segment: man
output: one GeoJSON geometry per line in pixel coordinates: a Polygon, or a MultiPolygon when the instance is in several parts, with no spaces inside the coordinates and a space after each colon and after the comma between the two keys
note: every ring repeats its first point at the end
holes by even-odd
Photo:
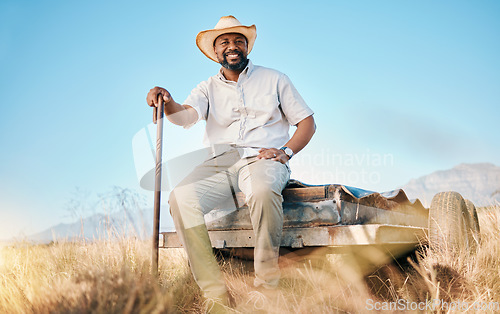
{"type": "Polygon", "coordinates": [[[198,166],[171,192],[169,202],[176,229],[186,250],[194,278],[207,298],[226,304],[228,296],[225,284],[213,254],[204,219],[204,215],[233,194],[235,190],[240,190],[245,194],[255,235],[255,254],[254,258],[255,276],[254,285],[274,289],[278,284],[280,273],[278,265],[278,257],[283,221],[281,193],[290,177],[288,160],[306,146],[315,132],[315,125],[311,110],[305,103],[286,75],[271,69],[253,65],[247,56],[252,50],[256,37],[256,26],[243,26],[234,16],[225,16],[220,19],[214,29],[199,32],[196,39],[197,46],[210,59],[222,65],[219,73],[198,85],[191,93],[183,104],[178,104],[166,89],[158,87],[151,89],[147,96],[147,104],[156,107],[159,94],[164,98],[166,116],[173,123],[188,128],[201,120],[206,120],[205,144],[212,147],[213,154],[205,162],[198,166]],[[297,127],[291,139],[288,133],[290,124],[297,127]]]}

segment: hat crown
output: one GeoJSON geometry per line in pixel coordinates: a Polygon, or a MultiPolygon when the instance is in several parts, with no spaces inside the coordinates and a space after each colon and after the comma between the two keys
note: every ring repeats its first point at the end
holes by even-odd
{"type": "Polygon", "coordinates": [[[231,15],[227,16],[225,16],[221,17],[217,24],[215,25],[214,29],[221,29],[239,26],[242,26],[238,19],[231,15]]]}

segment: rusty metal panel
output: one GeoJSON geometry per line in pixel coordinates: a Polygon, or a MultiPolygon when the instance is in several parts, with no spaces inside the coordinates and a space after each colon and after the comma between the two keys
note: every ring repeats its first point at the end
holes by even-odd
{"type": "Polygon", "coordinates": [[[176,232],[162,232],[161,234],[163,237],[163,248],[178,248],[182,247],[182,244],[176,232]]]}
{"type": "Polygon", "coordinates": [[[295,188],[289,187],[283,190],[282,194],[285,202],[306,202],[323,200],[327,199],[328,193],[328,186],[312,186],[305,188],[295,188]]]}
{"type": "MultiPolygon", "coordinates": [[[[334,225],[340,222],[339,210],[337,208],[337,203],[332,200],[323,200],[315,202],[287,202],[283,203],[283,228],[300,227],[310,227],[326,225],[334,225]]],[[[252,226],[248,207],[246,206],[237,209],[212,211],[205,216],[206,224],[208,230],[252,230],[252,226]]]]}
{"type": "Polygon", "coordinates": [[[205,215],[205,219],[206,225],[208,230],[252,230],[252,226],[249,213],[249,208],[246,206],[235,209],[221,209],[212,211],[205,215]]]}
{"type": "MultiPolygon", "coordinates": [[[[223,230],[219,230],[215,231],[209,231],[209,235],[213,248],[225,248],[248,247],[254,247],[255,243],[253,230],[236,230],[232,231],[223,230]]],[[[165,248],[178,248],[183,246],[176,232],[164,232],[162,234],[165,240],[164,245],[165,248]]]]}
{"type": "Polygon", "coordinates": [[[331,246],[372,245],[403,244],[418,244],[425,235],[425,229],[417,227],[391,225],[377,224],[372,224],[370,225],[361,225],[337,226],[334,228],[329,228],[331,240],[331,246]]]}
{"type": "Polygon", "coordinates": [[[344,202],[341,202],[341,224],[345,225],[366,224],[382,224],[397,225],[421,227],[427,228],[428,224],[428,210],[416,210],[412,207],[405,205],[400,206],[391,210],[384,209],[363,205],[358,203],[344,202]]]}
{"type": "MultiPolygon", "coordinates": [[[[392,244],[396,245],[417,244],[419,236],[427,229],[428,209],[424,208],[419,201],[410,201],[401,189],[383,193],[378,193],[341,185],[308,185],[292,179],[283,192],[284,201],[283,206],[284,223],[281,246],[296,248],[317,246],[340,247],[347,246],[378,245],[392,244]]],[[[219,248],[249,248],[254,246],[254,236],[248,208],[244,203],[245,196],[239,191],[236,195],[238,209],[232,198],[205,216],[206,223],[213,246],[219,248]]],[[[181,247],[181,243],[175,233],[163,233],[163,247],[181,247]]]]}
{"type": "MultiPolygon", "coordinates": [[[[320,185],[309,185],[296,180],[290,180],[282,195],[297,194],[296,198],[300,198],[299,193],[300,189],[311,190],[310,194],[321,195],[320,189],[325,189],[325,199],[332,199],[336,198],[339,200],[355,203],[359,203],[363,205],[386,209],[392,209],[404,205],[422,209],[424,208],[419,200],[409,200],[404,191],[401,189],[380,193],[343,185],[336,184],[320,185]]],[[[308,192],[304,191],[300,194],[307,194],[308,192]]],[[[296,196],[288,196],[293,198],[296,196]]]]}
{"type": "MultiPolygon", "coordinates": [[[[411,226],[422,227],[427,227],[428,221],[428,210],[415,207],[404,204],[390,209],[379,208],[362,204],[343,201],[339,202],[335,199],[312,202],[297,202],[283,203],[283,211],[284,219],[283,228],[302,227],[312,227],[341,224],[345,225],[364,224],[385,224],[411,226]]],[[[211,212],[205,216],[208,230],[251,230],[252,228],[248,207],[245,206],[238,209],[226,210],[222,209],[211,212]]]]}
{"type": "MultiPolygon", "coordinates": [[[[403,244],[414,245],[418,244],[425,235],[425,228],[377,224],[369,225],[349,225],[325,226],[310,228],[292,228],[284,229],[281,241],[281,246],[294,248],[324,246],[337,247],[375,245],[380,245],[403,244]]],[[[209,234],[213,247],[223,248],[254,247],[254,234],[252,230],[212,230],[209,234]]],[[[161,233],[164,237],[164,247],[180,247],[182,246],[175,232],[161,233]]]]}

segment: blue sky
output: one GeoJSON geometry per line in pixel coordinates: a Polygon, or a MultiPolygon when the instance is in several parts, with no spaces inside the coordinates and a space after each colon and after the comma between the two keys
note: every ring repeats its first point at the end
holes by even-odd
{"type": "MultiPolygon", "coordinates": [[[[195,36],[199,31],[212,28],[221,16],[233,14],[245,25],[256,24],[258,37],[250,58],[256,64],[275,68],[287,74],[315,113],[318,129],[313,141],[292,162],[293,177],[309,183],[341,183],[379,191],[394,189],[417,177],[462,163],[488,162],[500,165],[500,132],[498,124],[500,105],[500,3],[496,1],[273,1],[235,2],[231,4],[196,1],[42,1],[2,0],[0,4],[0,217],[0,239],[21,233],[30,234],[69,219],[68,206],[77,188],[93,195],[109,191],[112,186],[136,189],[152,204],[153,194],[140,189],[133,159],[132,137],[151,122],[152,111],[145,104],[146,93],[155,85],[167,87],[177,101],[182,102],[194,86],[217,72],[219,66],[205,57],[195,46],[195,36]]],[[[201,144],[201,128],[187,131],[168,125],[164,137],[186,138],[185,147],[172,146],[165,148],[171,156],[201,144]],[[192,136],[200,132],[198,143],[192,136]]]]}

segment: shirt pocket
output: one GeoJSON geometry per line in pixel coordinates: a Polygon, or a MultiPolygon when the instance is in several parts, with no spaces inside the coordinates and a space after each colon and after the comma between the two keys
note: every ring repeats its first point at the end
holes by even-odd
{"type": "Polygon", "coordinates": [[[280,114],[278,98],[277,94],[270,94],[257,97],[255,99],[247,109],[248,113],[248,118],[253,122],[249,123],[251,128],[255,128],[264,126],[267,124],[275,122],[277,119],[281,119],[281,114],[280,114]]]}

